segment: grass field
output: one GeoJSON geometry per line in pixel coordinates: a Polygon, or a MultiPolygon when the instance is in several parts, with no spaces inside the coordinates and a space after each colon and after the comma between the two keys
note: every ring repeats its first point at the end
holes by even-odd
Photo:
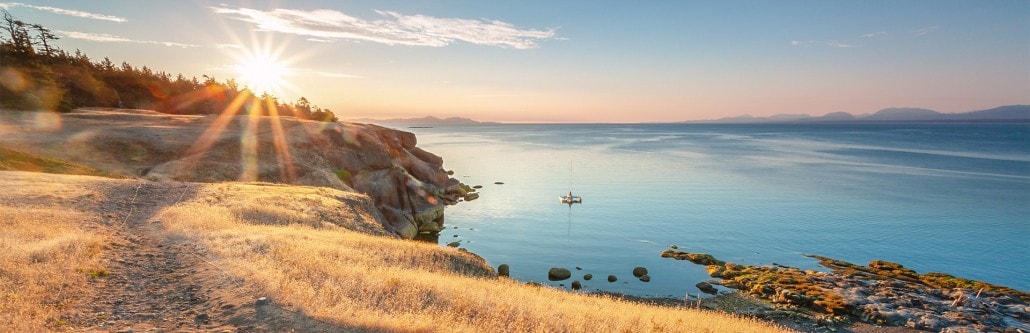
{"type": "Polygon", "coordinates": [[[0,266],[0,331],[35,332],[61,327],[65,324],[57,319],[61,313],[72,310],[90,288],[89,280],[108,274],[102,263],[107,236],[94,222],[98,217],[95,212],[74,204],[55,206],[54,203],[93,201],[101,195],[88,188],[71,185],[55,186],[48,183],[27,179],[22,182],[5,181],[3,188],[4,194],[0,199],[0,266]]]}
{"type": "Polygon", "coordinates": [[[169,237],[196,242],[215,255],[217,264],[248,283],[256,284],[276,301],[293,306],[314,317],[349,328],[407,332],[435,331],[456,332],[522,331],[531,332],[774,332],[778,329],[761,322],[710,312],[643,305],[604,297],[579,294],[495,278],[491,269],[478,257],[461,251],[432,244],[401,240],[352,230],[363,225],[362,218],[340,221],[322,219],[320,210],[332,208],[321,203],[325,197],[338,197],[347,193],[333,190],[289,194],[274,192],[290,188],[233,184],[214,184],[206,187],[191,199],[166,209],[158,216],[165,224],[169,237]],[[313,203],[303,210],[268,207],[268,201],[255,200],[255,195],[274,196],[279,200],[313,203]],[[288,223],[272,223],[268,221],[292,221],[288,223]]]}

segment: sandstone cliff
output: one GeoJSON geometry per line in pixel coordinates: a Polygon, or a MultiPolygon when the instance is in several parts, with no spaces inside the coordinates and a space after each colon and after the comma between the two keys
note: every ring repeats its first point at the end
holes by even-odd
{"type": "Polygon", "coordinates": [[[419,148],[414,134],[369,124],[347,123],[326,123],[285,118],[234,116],[194,116],[170,115],[141,110],[77,110],[70,113],[0,112],[0,145],[56,157],[87,165],[119,175],[157,180],[175,180],[201,182],[256,181],[329,187],[366,194],[379,213],[377,217],[387,230],[401,237],[412,238],[419,232],[438,232],[443,226],[444,205],[456,203],[465,194],[458,181],[449,177],[442,167],[442,158],[419,148]]]}

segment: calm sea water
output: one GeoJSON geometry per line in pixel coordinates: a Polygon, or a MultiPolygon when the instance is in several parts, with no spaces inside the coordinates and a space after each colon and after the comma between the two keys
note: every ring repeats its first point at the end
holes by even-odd
{"type": "Polygon", "coordinates": [[[492,265],[509,264],[513,278],[556,286],[563,282],[547,282],[548,267],[566,267],[589,289],[653,296],[683,296],[686,291],[696,295],[695,283],[709,279],[702,266],[658,257],[672,243],[686,251],[710,253],[723,260],[754,265],[775,263],[819,270],[818,263],[802,254],[817,254],[862,264],[874,259],[894,261],[921,272],[937,271],[1030,291],[1030,125],[503,125],[396,127],[417,133],[420,146],[445,158],[445,166],[467,185],[483,185],[480,199],[448,208],[440,244],[454,241],[487,259],[492,265]],[[570,187],[585,203],[570,207],[559,203],[557,197],[569,191],[570,187]],[[653,280],[647,284],[632,277],[631,271],[636,265],[647,267],[653,280]],[[610,273],[620,278],[613,284],[605,279],[610,273]],[[580,278],[586,272],[595,276],[590,282],[580,278]]]}

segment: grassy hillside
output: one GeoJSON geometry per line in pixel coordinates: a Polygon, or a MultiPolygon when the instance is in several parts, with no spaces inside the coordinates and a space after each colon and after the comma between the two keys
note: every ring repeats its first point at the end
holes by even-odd
{"type": "MultiPolygon", "coordinates": [[[[498,280],[481,259],[465,252],[432,244],[401,240],[335,228],[325,228],[311,222],[311,212],[280,210],[256,211],[255,195],[288,195],[289,187],[252,189],[245,185],[219,184],[204,187],[193,199],[163,210],[157,217],[166,225],[169,237],[184,237],[208,249],[219,257],[230,274],[258,285],[276,300],[290,304],[315,317],[350,328],[389,331],[439,331],[454,332],[525,331],[548,332],[617,332],[670,331],[769,332],[775,329],[763,324],[715,313],[640,305],[612,299],[526,285],[508,280],[498,280]],[[289,224],[269,221],[294,221],[289,224]]],[[[317,195],[297,199],[318,200],[317,195]]]]}
{"type": "Polygon", "coordinates": [[[459,250],[388,236],[369,211],[367,196],[326,188],[264,184],[225,183],[211,184],[183,183],[167,184],[135,180],[3,171],[0,180],[6,190],[0,194],[0,276],[0,326],[19,331],[75,329],[111,330],[127,327],[137,329],[291,329],[296,322],[274,324],[254,302],[258,296],[267,296],[273,305],[322,324],[299,329],[303,331],[423,331],[468,332],[474,331],[603,332],[619,331],[776,332],[768,324],[711,312],[642,305],[614,299],[526,285],[496,277],[480,257],[459,250]],[[159,296],[139,286],[184,285],[186,290],[205,289],[208,295],[189,302],[159,296]],[[95,304],[111,300],[123,309],[132,309],[134,302],[150,303],[168,314],[121,314],[95,304]],[[159,258],[156,265],[130,271],[136,252],[159,258]],[[131,282],[125,288],[144,290],[123,299],[110,289],[127,276],[131,282]],[[189,312],[176,312],[175,302],[190,304],[189,312]],[[162,264],[174,260],[182,269],[162,264]],[[153,236],[153,242],[138,241],[153,236]]]}
{"type": "Polygon", "coordinates": [[[0,170],[9,170],[64,174],[105,176],[106,173],[94,168],[73,163],[63,160],[54,158],[42,157],[7,148],[0,147],[0,170]]]}
{"type": "MultiPolygon", "coordinates": [[[[59,319],[62,313],[69,311],[92,289],[90,280],[109,274],[102,264],[106,247],[111,243],[108,233],[101,223],[102,218],[95,204],[104,197],[95,187],[83,186],[94,182],[93,178],[86,182],[71,181],[75,177],[1,171],[0,186],[0,232],[0,285],[0,330],[28,332],[64,327],[66,323],[59,319]]],[[[118,182],[95,177],[100,182],[118,182]]]]}

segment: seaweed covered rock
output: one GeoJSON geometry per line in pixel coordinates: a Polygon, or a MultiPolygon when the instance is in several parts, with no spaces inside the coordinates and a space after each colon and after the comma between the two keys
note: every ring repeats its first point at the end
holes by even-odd
{"type": "Polygon", "coordinates": [[[716,259],[710,254],[698,253],[691,253],[673,250],[667,250],[661,253],[661,257],[677,259],[678,260],[687,260],[700,265],[722,265],[726,263],[716,259]]]}
{"type": "Polygon", "coordinates": [[[778,265],[770,266],[755,266],[726,263],[704,254],[695,254],[677,251],[664,251],[661,256],[705,265],[709,275],[721,280],[698,283],[697,287],[703,291],[713,284],[719,284],[788,307],[800,307],[827,314],[831,319],[847,316],[877,325],[892,325],[932,331],[952,330],[959,331],[1003,331],[1010,328],[1030,331],[1030,293],[979,281],[964,279],[941,273],[921,274],[900,264],[876,259],[865,266],[825,257],[809,255],[831,271],[821,272],[778,265]]]}

